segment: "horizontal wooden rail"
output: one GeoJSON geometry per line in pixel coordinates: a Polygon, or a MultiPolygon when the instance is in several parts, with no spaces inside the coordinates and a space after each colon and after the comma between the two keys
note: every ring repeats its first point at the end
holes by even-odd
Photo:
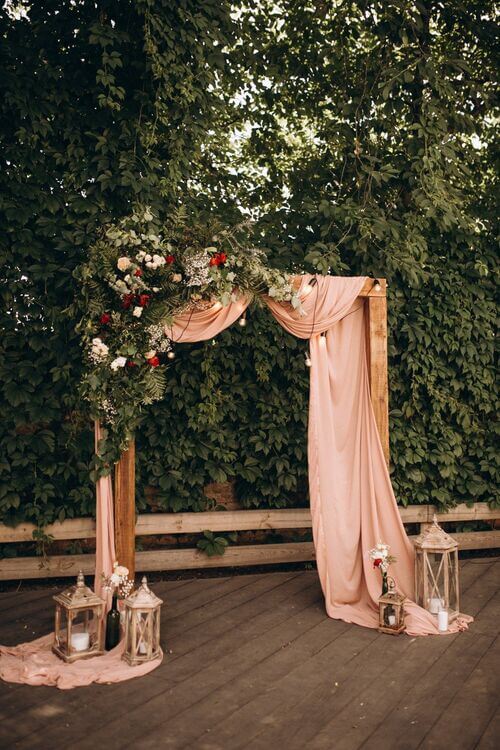
{"type": "MultiPolygon", "coordinates": [[[[284,509],[280,510],[246,510],[151,514],[138,516],[136,527],[136,536],[199,533],[207,529],[215,532],[276,529],[298,529],[311,527],[310,509],[284,509]]],[[[136,552],[136,570],[141,572],[179,570],[314,561],[314,550],[312,542],[286,542],[288,543],[229,546],[224,555],[209,557],[196,548],[183,548],[136,552]]],[[[95,558],[93,554],[53,555],[49,557],[14,557],[0,559],[0,580],[47,578],[74,576],[81,569],[86,575],[94,572],[95,558]]],[[[491,521],[500,518],[500,508],[494,509],[482,502],[468,506],[463,503],[446,513],[437,513],[434,505],[409,506],[400,510],[403,522],[420,524],[421,529],[431,522],[435,512],[440,521],[491,521]]],[[[55,523],[45,528],[45,533],[58,540],[91,538],[95,536],[95,521],[81,518],[55,523]]],[[[469,550],[500,547],[500,530],[453,533],[461,550],[469,550]]],[[[31,524],[21,524],[14,528],[0,526],[0,543],[29,542],[36,527],[31,524]]]]}
{"type": "MultiPolygon", "coordinates": [[[[231,531],[302,528],[310,528],[312,524],[310,509],[298,509],[248,510],[174,513],[157,513],[138,516],[136,526],[136,536],[168,534],[197,533],[207,530],[216,531],[231,531]]],[[[435,512],[439,521],[444,522],[491,520],[500,519],[500,508],[492,508],[486,503],[476,503],[472,505],[461,504],[445,512],[438,512],[435,505],[416,505],[399,508],[403,523],[431,523],[435,512]]],[[[95,537],[95,520],[88,518],[79,518],[53,523],[44,528],[44,532],[57,540],[69,540],[95,537]]],[[[37,527],[29,523],[22,523],[15,527],[0,526],[0,543],[33,541],[33,533],[37,527]]]]}
{"type": "MultiPolygon", "coordinates": [[[[164,571],[245,566],[311,561],[315,559],[313,542],[298,542],[293,543],[247,545],[228,547],[222,556],[207,557],[203,552],[192,548],[136,552],[136,567],[138,572],[164,571]]],[[[0,580],[11,580],[34,579],[76,576],[79,570],[90,576],[94,573],[95,556],[91,554],[81,555],[58,555],[47,558],[33,557],[6,558],[0,560],[0,580]]],[[[500,531],[454,533],[454,538],[458,541],[461,550],[469,550],[500,547],[500,531]]]]}

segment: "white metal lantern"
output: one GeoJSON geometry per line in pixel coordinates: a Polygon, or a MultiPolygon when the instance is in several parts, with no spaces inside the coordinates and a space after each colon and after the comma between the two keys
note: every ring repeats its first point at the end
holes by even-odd
{"type": "Polygon", "coordinates": [[[56,604],[53,652],[65,661],[70,663],[80,659],[96,656],[104,653],[103,642],[103,625],[102,620],[105,602],[86,585],[82,571],[78,574],[76,584],[53,597],[56,604]]]}
{"type": "Polygon", "coordinates": [[[459,578],[458,543],[440,527],[434,514],[433,523],[421,534],[415,540],[415,592],[416,602],[431,613],[437,616],[440,611],[444,610],[448,612],[448,617],[450,622],[459,615],[459,578]]]}
{"type": "Polygon", "coordinates": [[[124,601],[125,613],[125,649],[123,657],[130,665],[134,666],[157,658],[161,655],[160,638],[160,616],[162,600],[149,589],[146,576],[143,576],[140,588],[136,590],[124,601]]]}

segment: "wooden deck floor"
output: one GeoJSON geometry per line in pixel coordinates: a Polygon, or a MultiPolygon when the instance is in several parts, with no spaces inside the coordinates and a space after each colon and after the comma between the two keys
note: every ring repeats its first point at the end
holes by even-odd
{"type": "MultiPolygon", "coordinates": [[[[0,748],[83,750],[137,748],[144,750],[163,748],[286,750],[412,750],[416,748],[467,750],[496,750],[500,745],[500,595],[500,563],[497,558],[465,561],[462,570],[463,610],[477,617],[467,634],[428,638],[393,637],[326,618],[316,572],[275,573],[156,583],[154,589],[165,599],[162,630],[166,655],[162,667],[144,678],[109,686],[91,686],[70,691],[0,683],[0,748]]],[[[51,630],[50,591],[0,594],[0,642],[13,644],[51,630]]]]}

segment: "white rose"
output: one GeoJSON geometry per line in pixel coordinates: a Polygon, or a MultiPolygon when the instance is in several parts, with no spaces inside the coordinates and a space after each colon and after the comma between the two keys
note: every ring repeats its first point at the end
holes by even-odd
{"type": "Polygon", "coordinates": [[[109,350],[106,344],[104,344],[100,338],[95,338],[92,342],[92,354],[101,358],[105,358],[107,355],[109,350]]]}
{"type": "Polygon", "coordinates": [[[143,309],[144,308],[136,306],[138,307],[134,307],[133,312],[133,316],[140,318],[142,314],[143,309]]]}
{"type": "Polygon", "coordinates": [[[150,350],[144,354],[145,359],[147,360],[152,358],[156,355],[156,351],[154,350],[150,350]]]}
{"type": "Polygon", "coordinates": [[[122,368],[126,365],[127,359],[126,357],[121,356],[114,359],[110,366],[113,371],[117,371],[118,368],[122,368]]]}
{"type": "Polygon", "coordinates": [[[116,573],[112,573],[110,577],[110,583],[114,586],[118,586],[120,582],[120,576],[116,573]]]}
{"type": "Polygon", "coordinates": [[[150,262],[152,260],[152,256],[149,254],[147,254],[144,256],[144,260],[148,262],[150,262]]]}
{"type": "Polygon", "coordinates": [[[138,261],[142,261],[145,257],[146,255],[145,251],[142,251],[142,250],[137,253],[136,258],[138,261]]]}
{"type": "Polygon", "coordinates": [[[129,569],[124,566],[119,565],[115,567],[114,572],[116,574],[119,576],[124,577],[128,576],[129,572],[129,569]]]}
{"type": "Polygon", "coordinates": [[[128,257],[124,256],[119,258],[117,262],[117,266],[120,271],[124,271],[128,269],[130,267],[131,263],[130,259],[128,257]]]}
{"type": "Polygon", "coordinates": [[[165,265],[166,261],[164,260],[166,259],[161,256],[156,254],[154,255],[153,256],[153,261],[158,267],[160,266],[165,265]]]}
{"type": "Polygon", "coordinates": [[[145,264],[147,268],[155,269],[157,267],[156,264],[151,261],[147,261],[145,264]]]}
{"type": "Polygon", "coordinates": [[[174,275],[173,273],[172,280],[173,282],[178,283],[181,281],[182,281],[182,275],[179,273],[175,273],[174,275]]]}

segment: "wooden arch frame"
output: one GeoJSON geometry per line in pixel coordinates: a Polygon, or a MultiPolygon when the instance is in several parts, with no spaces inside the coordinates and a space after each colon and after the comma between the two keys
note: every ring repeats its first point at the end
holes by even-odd
{"type": "MultiPolygon", "coordinates": [[[[366,321],[367,348],[367,359],[371,398],[377,425],[387,463],[389,463],[388,396],[387,353],[387,320],[386,279],[378,279],[378,285],[371,279],[367,279],[359,295],[364,301],[366,321]]],[[[135,495],[135,442],[131,441],[128,448],[123,452],[114,472],[114,510],[115,542],[117,559],[129,569],[132,578],[135,573],[135,530],[136,518],[135,495]]]]}

